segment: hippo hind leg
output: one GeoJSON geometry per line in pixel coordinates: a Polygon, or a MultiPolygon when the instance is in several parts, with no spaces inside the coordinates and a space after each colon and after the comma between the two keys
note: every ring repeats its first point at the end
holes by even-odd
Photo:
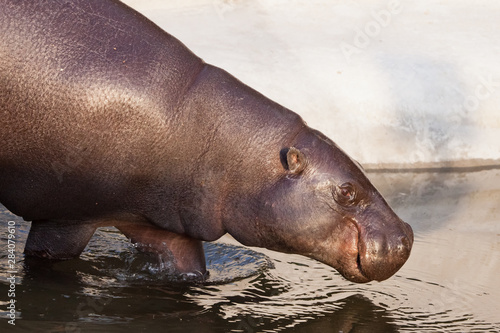
{"type": "Polygon", "coordinates": [[[155,226],[133,225],[128,225],[124,226],[116,226],[120,231],[135,244],[139,250],[151,253],[156,256],[160,263],[165,267],[172,270],[172,273],[179,276],[184,279],[202,281],[206,279],[207,275],[204,251],[201,241],[182,235],[170,232],[155,226]]]}
{"type": "Polygon", "coordinates": [[[87,223],[80,221],[60,221],[40,220],[38,221],[33,221],[31,227],[26,243],[24,253],[28,256],[33,256],[51,259],[69,259],[78,257],[85,248],[96,229],[95,223],[87,223]]]}

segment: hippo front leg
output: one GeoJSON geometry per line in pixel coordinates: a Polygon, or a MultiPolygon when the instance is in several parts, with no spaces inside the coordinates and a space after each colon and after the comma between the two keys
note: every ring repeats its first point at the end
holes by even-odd
{"type": "Polygon", "coordinates": [[[31,228],[26,243],[24,253],[28,256],[33,256],[51,259],[69,259],[78,257],[85,248],[97,227],[95,223],[91,223],[79,221],[61,221],[39,220],[32,222],[31,228]]]}
{"type": "Polygon", "coordinates": [[[137,244],[138,249],[142,251],[152,253],[157,256],[158,260],[167,267],[171,267],[174,274],[183,276],[189,279],[204,280],[207,275],[204,251],[201,241],[192,238],[167,231],[154,226],[134,225],[116,226],[120,231],[135,244],[137,244]]]}

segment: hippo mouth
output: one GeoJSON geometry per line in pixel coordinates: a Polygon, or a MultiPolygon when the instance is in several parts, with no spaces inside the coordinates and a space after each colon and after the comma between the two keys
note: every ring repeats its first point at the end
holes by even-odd
{"type": "MultiPolygon", "coordinates": [[[[379,280],[369,276],[365,273],[364,266],[365,268],[365,263],[362,257],[365,258],[366,251],[366,247],[362,245],[363,243],[361,236],[361,231],[357,228],[356,246],[357,250],[355,260],[352,260],[351,266],[348,270],[351,275],[350,275],[348,279],[353,282],[361,283],[365,283],[374,280],[379,280]]],[[[358,226],[354,223],[355,227],[358,226]]]]}
{"type": "Polygon", "coordinates": [[[352,282],[359,283],[364,283],[372,281],[373,279],[366,275],[364,271],[362,256],[362,252],[364,247],[360,246],[362,240],[358,229],[355,222],[346,224],[342,230],[335,231],[336,239],[342,239],[341,242],[333,240],[333,238],[327,239],[321,251],[319,251],[321,255],[311,255],[309,256],[324,263],[334,268],[346,279],[352,282]],[[328,255],[328,253],[335,254],[334,256],[328,255]]]}
{"type": "Polygon", "coordinates": [[[341,271],[339,269],[339,272],[343,277],[352,282],[359,283],[366,283],[372,281],[373,279],[365,275],[363,271],[360,254],[358,253],[356,257],[355,261],[353,260],[352,264],[345,269],[341,271]]]}
{"type": "Polygon", "coordinates": [[[375,280],[365,275],[362,268],[361,259],[360,255],[357,255],[355,259],[350,262],[349,264],[345,265],[341,268],[334,267],[344,278],[352,282],[359,283],[365,283],[375,280]]]}
{"type": "Polygon", "coordinates": [[[352,250],[348,252],[345,262],[343,259],[341,266],[336,269],[343,277],[352,282],[359,283],[366,283],[372,281],[373,279],[367,276],[364,272],[362,260],[362,252],[365,248],[362,246],[360,246],[362,242],[361,238],[361,234],[355,223],[352,223],[349,229],[355,234],[352,237],[353,244],[350,244],[352,250]]]}
{"type": "Polygon", "coordinates": [[[403,232],[389,241],[386,237],[377,237],[365,230],[362,230],[356,222],[352,221],[341,231],[343,242],[340,244],[334,242],[332,250],[336,253],[340,254],[340,258],[326,260],[318,259],[321,261],[335,268],[343,277],[352,282],[359,283],[366,283],[374,280],[379,281],[385,280],[395,274],[408,259],[413,241],[413,233],[410,226],[402,221],[401,222],[403,232]]]}

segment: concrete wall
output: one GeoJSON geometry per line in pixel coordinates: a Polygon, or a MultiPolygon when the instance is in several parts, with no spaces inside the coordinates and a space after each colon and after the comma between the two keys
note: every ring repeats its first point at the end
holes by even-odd
{"type": "Polygon", "coordinates": [[[125,0],[132,6],[179,39],[207,62],[223,68],[272,99],[300,114],[310,126],[319,129],[335,141],[353,157],[369,167],[404,167],[500,165],[500,1],[457,1],[330,0],[303,1],[249,0],[188,0],[182,1],[144,0],[125,0]]]}

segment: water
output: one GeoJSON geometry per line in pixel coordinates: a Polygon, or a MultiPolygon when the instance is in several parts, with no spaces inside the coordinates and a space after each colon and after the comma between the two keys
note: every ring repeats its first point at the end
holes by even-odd
{"type": "Polygon", "coordinates": [[[450,332],[500,332],[500,290],[498,286],[500,270],[500,169],[464,172],[451,172],[373,172],[368,175],[401,217],[412,224],[415,232],[415,243],[409,260],[395,276],[386,281],[359,285],[348,282],[331,268],[304,257],[241,247],[232,238],[225,236],[217,244],[205,244],[210,274],[209,284],[188,286],[172,282],[158,272],[148,256],[136,252],[132,245],[114,228],[100,229],[79,259],[54,263],[40,262],[25,265],[22,250],[30,225],[0,208],[1,251],[0,256],[0,331],[87,332],[157,331],[176,332],[450,332]],[[8,223],[15,220],[17,241],[15,298],[16,302],[16,326],[9,325],[6,315],[9,298],[7,247],[8,223]]]}

